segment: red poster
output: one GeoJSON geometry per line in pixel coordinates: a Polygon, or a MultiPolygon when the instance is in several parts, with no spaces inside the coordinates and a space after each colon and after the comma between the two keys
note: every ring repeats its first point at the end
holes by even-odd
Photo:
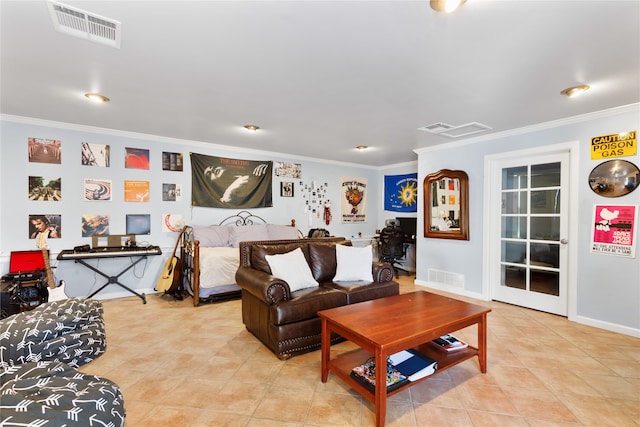
{"type": "Polygon", "coordinates": [[[635,243],[634,239],[637,217],[638,205],[595,205],[594,212],[594,223],[592,233],[592,243],[591,252],[622,256],[626,257],[635,258],[635,243]]]}

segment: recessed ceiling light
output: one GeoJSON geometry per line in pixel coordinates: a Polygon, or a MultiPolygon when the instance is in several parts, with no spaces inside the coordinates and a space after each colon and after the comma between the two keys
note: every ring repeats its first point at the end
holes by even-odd
{"type": "Polygon", "coordinates": [[[365,145],[359,145],[355,147],[357,150],[362,151],[366,150],[369,147],[365,145]]]}
{"type": "Polygon", "coordinates": [[[249,125],[245,125],[244,128],[250,131],[252,131],[254,132],[261,128],[260,127],[256,125],[248,124],[249,125]]]}
{"type": "Polygon", "coordinates": [[[450,13],[454,11],[467,1],[465,0],[430,0],[430,5],[433,10],[440,12],[450,13]]]}
{"type": "Polygon", "coordinates": [[[563,90],[560,93],[567,96],[571,98],[579,95],[587,91],[590,87],[591,86],[585,85],[577,85],[579,86],[570,87],[563,90]]]}
{"type": "Polygon", "coordinates": [[[99,103],[106,103],[110,101],[111,100],[107,97],[97,93],[85,93],[84,96],[88,99],[94,102],[99,103]]]}

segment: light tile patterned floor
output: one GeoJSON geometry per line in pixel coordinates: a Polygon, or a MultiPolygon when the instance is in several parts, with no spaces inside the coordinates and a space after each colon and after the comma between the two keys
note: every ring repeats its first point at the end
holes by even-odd
{"type": "MultiPolygon", "coordinates": [[[[245,329],[241,321],[240,300],[194,307],[190,300],[178,301],[150,294],[144,306],[137,297],[104,301],[108,346],[107,353],[81,370],[106,377],[118,383],[123,391],[127,413],[126,427],[153,426],[265,426],[374,426],[375,416],[372,405],[330,374],[327,384],[320,383],[320,351],[280,361],[245,329]]],[[[617,334],[571,322],[561,317],[500,303],[461,299],[492,307],[488,320],[488,373],[480,374],[476,357],[389,398],[386,422],[388,426],[523,426],[539,427],[560,426],[640,426],[640,339],[617,334]]],[[[424,288],[413,286],[413,277],[400,276],[401,293],[424,288]]],[[[475,326],[455,333],[472,344],[477,340],[475,326]]],[[[354,347],[347,342],[332,346],[332,352],[349,351],[354,347]]]]}

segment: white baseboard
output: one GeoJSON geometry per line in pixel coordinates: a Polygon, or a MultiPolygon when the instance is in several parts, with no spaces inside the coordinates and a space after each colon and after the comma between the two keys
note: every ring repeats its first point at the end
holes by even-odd
{"type": "MultiPolygon", "coordinates": [[[[567,320],[586,325],[613,332],[635,337],[640,338],[640,329],[603,321],[582,316],[575,316],[567,320]]],[[[439,283],[416,280],[414,283],[417,285],[449,293],[463,296],[481,300],[487,301],[489,300],[482,295],[474,292],[469,292],[456,287],[446,286],[439,283]]]]}
{"type": "Polygon", "coordinates": [[[640,329],[630,327],[613,323],[603,321],[582,316],[577,316],[569,319],[569,320],[578,323],[614,332],[635,337],[640,339],[640,329]]]}

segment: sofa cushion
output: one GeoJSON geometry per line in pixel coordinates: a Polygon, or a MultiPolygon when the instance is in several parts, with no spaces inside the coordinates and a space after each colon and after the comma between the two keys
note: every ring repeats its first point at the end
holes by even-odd
{"type": "Polygon", "coordinates": [[[390,281],[373,284],[369,282],[357,281],[344,281],[342,282],[335,282],[325,285],[330,286],[343,292],[346,294],[348,304],[352,304],[390,296],[399,295],[399,284],[394,281],[390,281]]]}
{"type": "Polygon", "coordinates": [[[333,279],[334,282],[347,281],[358,281],[373,282],[372,267],[372,251],[370,246],[362,247],[357,247],[341,245],[336,245],[335,249],[336,253],[336,273],[333,279]]]}
{"type": "Polygon", "coordinates": [[[273,323],[277,325],[289,324],[308,319],[317,317],[317,312],[326,309],[342,306],[347,304],[347,297],[345,293],[334,288],[321,285],[317,287],[303,289],[292,293],[291,300],[279,302],[270,306],[270,318],[273,323]]]}
{"type": "Polygon", "coordinates": [[[308,248],[310,265],[314,278],[319,282],[330,282],[336,274],[336,254],[335,243],[331,244],[315,244],[309,244],[308,248]]]}
{"type": "Polygon", "coordinates": [[[265,258],[271,270],[271,274],[275,277],[282,279],[288,283],[291,292],[306,288],[318,286],[318,282],[314,279],[306,259],[300,248],[284,254],[266,255],[265,258]]]}

